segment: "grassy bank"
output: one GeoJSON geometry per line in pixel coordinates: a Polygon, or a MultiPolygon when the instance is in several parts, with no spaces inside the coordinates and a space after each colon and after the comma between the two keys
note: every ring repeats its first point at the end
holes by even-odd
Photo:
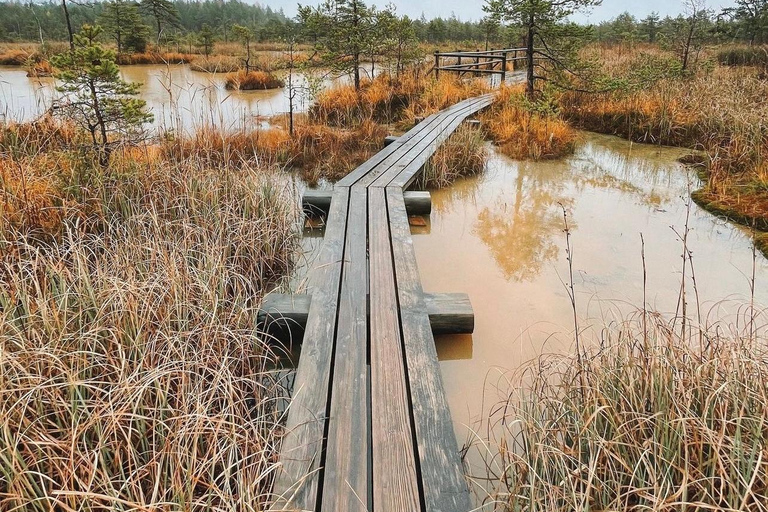
{"type": "Polygon", "coordinates": [[[768,501],[768,464],[765,441],[768,419],[768,388],[765,377],[768,372],[768,353],[764,338],[747,335],[732,337],[712,332],[681,337],[678,330],[655,315],[648,315],[646,324],[641,317],[603,330],[599,340],[581,340],[595,346],[580,356],[543,357],[520,374],[525,380],[513,379],[508,396],[493,409],[490,421],[496,453],[487,457],[488,478],[500,484],[489,500],[495,501],[495,509],[507,511],[526,510],[570,511],[577,510],[731,510],[762,511],[768,501]]]}
{"type": "Polygon", "coordinates": [[[495,101],[487,111],[481,115],[487,134],[499,147],[502,153],[517,159],[531,159],[535,160],[560,158],[573,152],[576,140],[576,132],[554,112],[545,112],[537,111],[537,106],[525,100],[524,86],[503,86],[496,94],[495,101]]]}
{"type": "Polygon", "coordinates": [[[565,118],[578,127],[596,132],[615,134],[635,141],[685,147],[704,151],[706,155],[705,185],[696,194],[697,202],[715,212],[758,229],[763,229],[768,215],[768,126],[765,122],[768,117],[768,83],[761,77],[759,69],[748,67],[702,65],[693,76],[675,71],[673,59],[662,53],[638,57],[633,54],[619,56],[603,52],[603,71],[613,79],[624,83],[622,87],[600,94],[571,92],[563,95],[559,101],[565,118]]]}
{"type": "Polygon", "coordinates": [[[196,510],[264,508],[281,432],[278,399],[288,394],[274,369],[279,356],[255,328],[260,297],[289,270],[297,241],[293,191],[280,171],[263,166],[212,167],[194,159],[186,162],[168,161],[154,148],[128,148],[115,153],[107,169],[100,169],[80,146],[78,133],[54,123],[48,126],[0,128],[0,164],[3,207],[0,217],[0,490],[0,510],[101,510],[165,508],[196,510]]]}

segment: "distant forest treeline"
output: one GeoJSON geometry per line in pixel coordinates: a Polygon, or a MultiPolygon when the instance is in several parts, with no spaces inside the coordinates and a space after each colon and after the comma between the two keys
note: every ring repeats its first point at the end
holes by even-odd
{"type": "MultiPolygon", "coordinates": [[[[297,35],[298,22],[289,18],[280,10],[274,10],[268,6],[246,3],[238,0],[216,1],[188,1],[174,0],[173,4],[178,12],[178,21],[175,31],[169,31],[168,37],[199,33],[205,24],[211,27],[218,40],[226,41],[232,38],[231,28],[233,24],[245,25],[251,28],[259,41],[275,41],[297,35]]],[[[0,2],[0,40],[5,41],[65,41],[67,37],[67,30],[61,2],[0,2]]],[[[482,22],[462,21],[454,17],[428,20],[423,17],[412,22],[418,40],[429,42],[464,41],[484,41],[487,37],[487,25],[482,22]]],[[[94,24],[99,22],[107,2],[67,2],[74,31],[78,31],[83,24],[94,24]]],[[[151,27],[153,23],[148,17],[145,23],[151,27]]],[[[500,40],[500,34],[491,34],[495,39],[500,40]]]]}
{"type": "MultiPolygon", "coordinates": [[[[238,0],[216,1],[190,1],[176,0],[172,3],[179,15],[173,26],[162,36],[167,43],[211,29],[216,40],[225,41],[233,39],[231,29],[234,24],[244,25],[251,28],[257,41],[275,41],[295,37],[303,32],[297,21],[288,17],[280,10],[273,10],[268,6],[246,3],[238,0]]],[[[67,29],[61,1],[42,2],[0,2],[0,41],[66,41],[67,29]]],[[[410,20],[416,39],[428,43],[474,42],[480,45],[517,45],[525,38],[515,27],[503,27],[490,19],[475,21],[462,21],[456,17],[427,19],[422,15],[420,19],[410,20]]],[[[701,13],[705,37],[710,43],[736,41],[760,44],[768,42],[768,1],[758,0],[765,12],[748,12],[739,8],[720,11],[705,10],[701,13]]],[[[591,40],[601,42],[635,41],[640,42],[662,42],[679,30],[685,22],[685,16],[662,18],[654,12],[641,20],[625,12],[614,19],[592,26],[591,40]]],[[[66,2],[74,31],[78,31],[82,25],[99,23],[109,2],[66,2]]],[[[145,23],[150,28],[154,22],[145,14],[145,23]]],[[[738,4],[747,4],[753,1],[739,0],[738,4]]]]}

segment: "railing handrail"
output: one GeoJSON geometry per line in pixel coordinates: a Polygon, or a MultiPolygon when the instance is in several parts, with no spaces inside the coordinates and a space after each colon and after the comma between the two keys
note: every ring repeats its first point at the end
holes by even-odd
{"type": "MultiPolygon", "coordinates": [[[[512,52],[526,52],[528,48],[522,47],[520,48],[509,48],[480,51],[455,51],[445,52],[435,51],[434,55],[442,57],[467,57],[482,56],[501,57],[501,54],[512,52]]],[[[539,51],[541,50],[535,47],[534,51],[539,51]]]]}

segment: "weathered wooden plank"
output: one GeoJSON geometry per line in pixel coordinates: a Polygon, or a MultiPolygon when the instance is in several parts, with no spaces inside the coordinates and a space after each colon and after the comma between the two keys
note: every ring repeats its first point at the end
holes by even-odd
{"type": "Polygon", "coordinates": [[[397,186],[403,189],[407,188],[416,178],[418,174],[435,151],[458,127],[467,117],[476,113],[491,104],[493,100],[492,95],[485,95],[480,97],[471,106],[460,111],[447,118],[442,131],[432,141],[424,140],[419,144],[424,148],[420,154],[405,166],[393,166],[386,175],[382,175],[381,179],[375,182],[373,186],[397,186]]]}
{"type": "MultiPolygon", "coordinates": [[[[449,108],[429,116],[399,138],[395,144],[399,145],[397,150],[388,154],[383,160],[377,158],[376,165],[370,168],[367,168],[365,173],[358,175],[354,183],[359,186],[369,186],[377,176],[381,174],[404,158],[408,158],[411,154],[413,146],[420,143],[426,137],[434,137],[433,131],[439,128],[444,118],[464,109],[478,99],[470,98],[454,105],[449,108]]],[[[389,148],[385,148],[381,153],[389,148]]],[[[357,170],[353,173],[357,175],[357,170]]],[[[350,183],[343,180],[346,183],[350,183]]]]}
{"type": "Polygon", "coordinates": [[[367,306],[366,297],[368,289],[367,232],[367,194],[365,189],[353,187],[350,193],[349,212],[341,292],[340,297],[331,397],[331,402],[322,494],[322,510],[344,512],[366,512],[368,508],[368,437],[367,360],[367,306]]]}
{"type": "Polygon", "coordinates": [[[370,294],[372,435],[373,449],[373,502],[376,510],[391,512],[412,512],[420,510],[420,498],[411,420],[411,409],[400,330],[386,202],[383,189],[370,189],[369,194],[370,294]]]}
{"type": "Polygon", "coordinates": [[[336,186],[352,186],[400,149],[400,147],[419,135],[423,130],[427,129],[432,119],[439,115],[435,114],[423,122],[415,126],[392,143],[386,146],[371,158],[359,166],[342,179],[337,182],[336,186]]]}
{"type": "Polygon", "coordinates": [[[410,388],[424,497],[427,512],[467,512],[470,508],[469,492],[463,473],[449,409],[443,388],[437,356],[427,314],[412,241],[400,188],[386,188],[396,278],[401,318],[403,340],[410,388]]]}
{"type": "MultiPolygon", "coordinates": [[[[302,206],[305,213],[312,215],[325,214],[330,208],[333,190],[317,190],[307,189],[302,197],[302,206]]],[[[429,191],[406,191],[404,194],[405,205],[409,215],[429,215],[431,212],[431,195],[429,191]]]]}
{"type": "Polygon", "coordinates": [[[415,168],[417,172],[428,160],[442,141],[446,139],[465,118],[477,111],[474,105],[484,103],[484,97],[478,97],[464,104],[461,108],[442,113],[438,120],[432,123],[434,127],[424,136],[419,138],[418,142],[408,145],[407,158],[402,158],[388,168],[386,172],[380,173],[371,184],[376,187],[385,187],[405,169],[415,168]]]}
{"type": "Polygon", "coordinates": [[[339,186],[335,191],[324,240],[318,259],[318,264],[312,274],[313,299],[311,303],[291,402],[281,452],[281,467],[277,475],[274,490],[276,495],[275,510],[315,510],[317,504],[322,447],[326,420],[337,311],[348,208],[349,188],[339,186]]]}

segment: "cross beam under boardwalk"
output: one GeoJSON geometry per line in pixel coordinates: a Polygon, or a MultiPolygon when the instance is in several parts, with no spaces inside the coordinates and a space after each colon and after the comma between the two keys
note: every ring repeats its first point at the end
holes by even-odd
{"type": "Polygon", "coordinates": [[[336,184],[330,203],[319,197],[328,213],[325,236],[317,264],[310,278],[311,300],[298,299],[302,307],[292,308],[295,320],[304,325],[304,336],[275,485],[275,510],[382,512],[468,512],[470,502],[432,335],[442,307],[462,314],[462,299],[453,295],[431,296],[422,291],[409,225],[405,191],[440,144],[467,118],[491,104],[491,94],[465,100],[427,118],[336,184]]]}

